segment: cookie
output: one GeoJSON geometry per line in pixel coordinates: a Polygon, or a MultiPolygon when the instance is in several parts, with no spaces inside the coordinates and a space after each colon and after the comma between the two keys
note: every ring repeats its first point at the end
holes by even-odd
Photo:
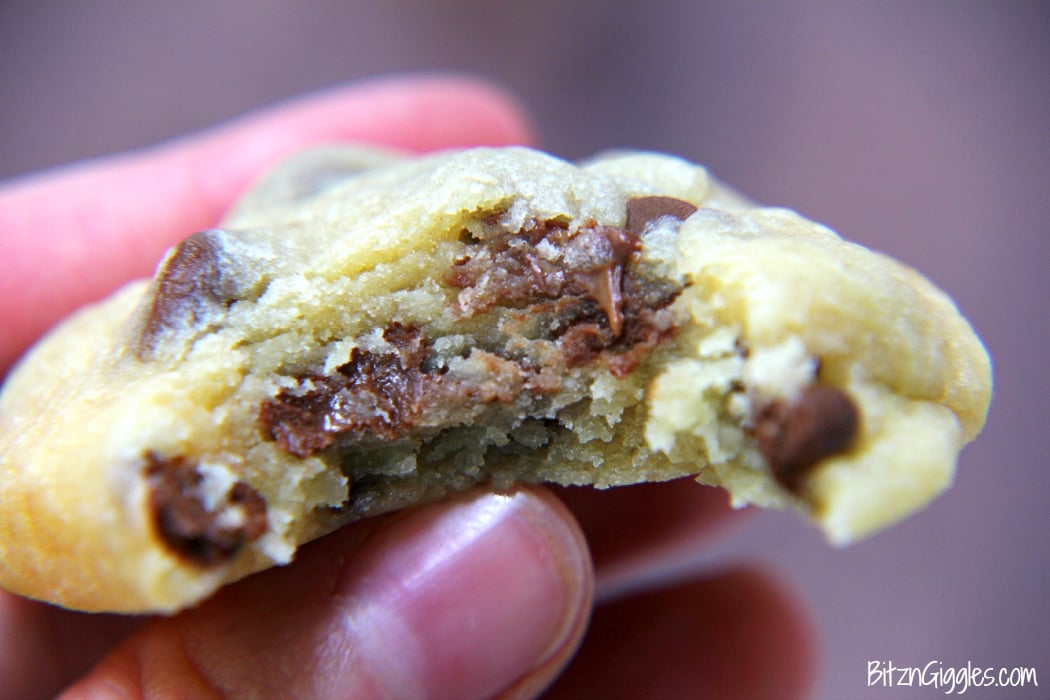
{"type": "Polygon", "coordinates": [[[11,374],[0,398],[0,586],[78,610],[171,612],[197,602],[227,582],[292,559],[298,546],[350,521],[436,499],[480,485],[498,490],[523,481],[612,486],[695,475],[699,482],[726,487],[735,503],[797,510],[840,545],[869,534],[920,508],[950,484],[960,448],[981,430],[990,398],[990,363],[980,341],[949,299],[918,273],[784,209],[758,207],[710,178],[704,169],[670,156],[623,152],[574,165],[534,150],[473,149],[412,158],[384,152],[337,149],[303,155],[264,179],[218,228],[192,235],[168,253],[152,280],[136,282],[69,319],[38,344],[11,374]]]}

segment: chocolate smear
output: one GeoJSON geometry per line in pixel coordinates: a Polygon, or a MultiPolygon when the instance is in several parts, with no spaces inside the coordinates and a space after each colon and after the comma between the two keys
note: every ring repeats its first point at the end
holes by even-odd
{"type": "Polygon", "coordinates": [[[222,564],[234,557],[244,544],[260,537],[267,529],[267,506],[265,500],[254,488],[243,482],[234,483],[219,511],[207,510],[199,492],[203,478],[196,464],[181,456],[165,458],[151,452],[146,455],[145,473],[150,485],[149,501],[155,529],[169,548],[179,556],[201,567],[210,567],[222,564]],[[238,508],[243,512],[238,525],[219,525],[220,515],[229,508],[238,508]]]}
{"type": "Polygon", "coordinates": [[[854,401],[841,389],[823,384],[814,384],[804,389],[793,402],[775,401],[762,408],[756,418],[755,435],[761,452],[768,462],[775,477],[784,487],[793,492],[799,491],[808,473],[819,463],[829,457],[846,452],[852,447],[860,428],[860,414],[854,401]]]}

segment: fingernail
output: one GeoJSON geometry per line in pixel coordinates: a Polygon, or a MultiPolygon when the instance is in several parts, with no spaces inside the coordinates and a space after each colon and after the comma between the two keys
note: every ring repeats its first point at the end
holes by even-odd
{"type": "Polygon", "coordinates": [[[344,569],[336,592],[346,603],[345,631],[358,645],[347,658],[358,670],[356,687],[361,688],[362,672],[376,694],[394,697],[484,698],[492,696],[546,661],[578,633],[590,591],[589,560],[580,533],[543,498],[524,490],[501,494],[484,494],[421,509],[391,521],[366,542],[344,569]]]}

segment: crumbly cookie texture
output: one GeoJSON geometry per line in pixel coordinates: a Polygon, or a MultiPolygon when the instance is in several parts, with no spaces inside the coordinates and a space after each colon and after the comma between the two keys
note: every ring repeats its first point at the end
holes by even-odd
{"type": "Polygon", "coordinates": [[[529,149],[470,149],[414,158],[376,151],[333,149],[302,155],[263,180],[217,229],[196,233],[169,252],[152,280],[137,282],[67,320],[39,344],[12,373],[0,397],[0,585],[25,595],[84,610],[173,611],[197,602],[225,583],[292,558],[297,546],[352,520],[431,500],[481,484],[498,488],[525,481],[610,486],[686,476],[728,489],[734,503],[797,509],[840,545],[866,535],[922,507],[952,481],[958,451],[982,428],[991,392],[990,362],[980,341],[949,299],[918,273],[784,209],[756,207],[681,159],[648,153],[612,153],[578,166],[529,149]]]}

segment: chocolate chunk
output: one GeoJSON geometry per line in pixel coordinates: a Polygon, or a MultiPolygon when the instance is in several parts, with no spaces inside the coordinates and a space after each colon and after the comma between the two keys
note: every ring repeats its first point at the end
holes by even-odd
{"type": "Polygon", "coordinates": [[[150,484],[149,500],[156,531],[173,552],[199,566],[208,567],[219,565],[233,558],[244,544],[260,537],[267,530],[267,505],[262,496],[246,483],[238,482],[233,485],[220,509],[216,511],[207,509],[200,493],[203,478],[196,464],[182,457],[163,458],[151,452],[147,454],[145,472],[150,484]],[[240,523],[235,525],[219,525],[220,515],[229,508],[238,508],[241,512],[240,523]]]}
{"type": "Polygon", "coordinates": [[[775,401],[762,409],[757,416],[755,432],[759,448],[769,464],[776,479],[789,490],[796,492],[801,488],[805,477],[813,467],[826,458],[848,451],[852,446],[859,432],[860,424],[859,411],[851,398],[840,389],[822,384],[814,384],[804,389],[793,403],[775,401]]]}
{"type": "Polygon", "coordinates": [[[680,199],[666,196],[647,196],[633,198],[628,201],[627,205],[626,230],[636,235],[640,235],[647,225],[666,215],[682,221],[697,211],[697,207],[690,203],[680,199]]]}
{"type": "Polygon", "coordinates": [[[149,356],[156,347],[160,336],[170,329],[193,328],[211,323],[238,297],[237,285],[223,265],[221,231],[204,231],[188,237],[173,250],[159,271],[151,289],[149,307],[139,340],[138,354],[141,359],[149,356]]]}

